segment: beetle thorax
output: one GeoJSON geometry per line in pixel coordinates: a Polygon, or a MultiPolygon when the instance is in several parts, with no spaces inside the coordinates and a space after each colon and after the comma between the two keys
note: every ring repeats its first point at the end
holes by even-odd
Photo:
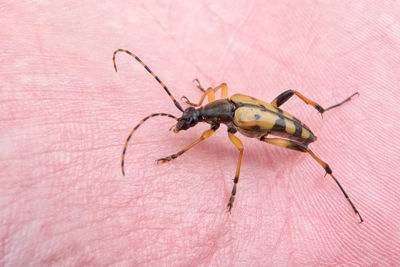
{"type": "Polygon", "coordinates": [[[221,99],[209,103],[203,107],[198,108],[190,107],[185,110],[182,115],[179,119],[174,129],[174,132],[178,132],[182,130],[186,130],[190,128],[195,126],[199,122],[203,122],[203,121],[212,125],[217,125],[223,123],[229,125],[232,123],[236,107],[234,103],[228,99],[221,99]]]}
{"type": "Polygon", "coordinates": [[[208,123],[213,125],[222,123],[226,124],[230,124],[233,120],[234,114],[236,107],[234,103],[228,99],[221,99],[209,103],[200,109],[201,111],[202,120],[208,123]]]}

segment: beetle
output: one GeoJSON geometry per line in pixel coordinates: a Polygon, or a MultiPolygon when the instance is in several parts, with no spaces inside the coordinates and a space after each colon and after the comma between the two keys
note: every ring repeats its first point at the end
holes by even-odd
{"type": "Polygon", "coordinates": [[[239,156],[235,176],[233,180],[234,185],[227,205],[228,211],[231,211],[236,196],[242,158],[244,150],[241,140],[234,134],[238,132],[247,137],[256,138],[263,142],[293,150],[310,154],[315,161],[324,168],[325,172],[331,176],[362,223],[363,219],[355,206],[344,189],[334,175],[330,166],[311,151],[308,145],[317,139],[309,127],[295,117],[279,107],[295,95],[307,104],[313,106],[320,114],[337,107],[351,100],[358,92],[354,93],[343,101],[332,106],[325,108],[294,90],[287,90],[280,94],[270,103],[242,94],[235,94],[228,98],[228,88],[225,82],[214,88],[210,87],[205,90],[201,85],[198,79],[194,80],[203,94],[198,103],[193,103],[184,95],[182,99],[190,106],[184,110],[163,82],[136,55],[125,49],[116,49],[113,54],[113,62],[115,71],[117,72],[115,57],[118,52],[124,52],[136,59],[158,82],[169,96],[175,105],[183,114],[178,118],[173,115],[165,113],[157,113],[151,114],[140,121],[133,129],[126,140],[122,153],[121,164],[121,173],[125,175],[124,165],[127,146],[134,132],[148,119],[157,116],[166,116],[174,119],[178,122],[172,128],[175,133],[194,127],[197,123],[202,122],[210,124],[210,129],[203,132],[200,138],[176,153],[157,160],[158,163],[166,163],[177,158],[202,141],[208,138],[219,128],[220,124],[226,124],[229,139],[239,151],[239,156]],[[215,93],[221,89],[221,99],[215,100],[215,93]],[[208,104],[201,106],[207,96],[208,104]],[[278,137],[266,137],[271,134],[278,137]]]}

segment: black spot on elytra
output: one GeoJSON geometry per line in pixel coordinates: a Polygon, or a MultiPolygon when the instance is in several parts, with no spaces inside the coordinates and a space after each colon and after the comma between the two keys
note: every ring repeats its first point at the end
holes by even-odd
{"type": "Polygon", "coordinates": [[[272,131],[280,132],[284,132],[286,128],[286,125],[284,120],[282,119],[277,119],[271,130],[272,131]]]}
{"type": "Polygon", "coordinates": [[[299,121],[295,120],[294,122],[295,128],[295,133],[293,135],[296,137],[301,138],[302,131],[302,127],[299,121]]]}

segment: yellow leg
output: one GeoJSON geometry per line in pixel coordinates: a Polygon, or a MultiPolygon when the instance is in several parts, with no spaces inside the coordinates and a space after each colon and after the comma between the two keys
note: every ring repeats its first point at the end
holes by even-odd
{"type": "MultiPolygon", "coordinates": [[[[228,89],[226,83],[222,83],[222,84],[214,88],[211,88],[211,87],[204,91],[204,92],[198,104],[195,104],[189,101],[189,99],[185,96],[182,97],[182,101],[183,99],[188,105],[196,107],[201,106],[206,96],[208,97],[208,102],[212,102],[215,101],[215,93],[219,90],[221,89],[221,98],[226,98],[228,94],[228,89]]],[[[202,88],[200,87],[202,86],[198,85],[199,88],[202,88]]]]}
{"type": "Polygon", "coordinates": [[[197,105],[196,106],[196,107],[201,106],[202,102],[203,102],[206,95],[207,95],[208,99],[208,101],[209,103],[215,101],[215,93],[214,89],[210,87],[206,91],[203,95],[201,99],[197,105]]]}
{"type": "Polygon", "coordinates": [[[307,152],[325,169],[326,173],[330,175],[338,186],[345,197],[351,206],[354,212],[359,217],[360,223],[364,222],[360,214],[355,206],[350,199],[348,195],[343,188],[339,182],[336,178],[332,173],[332,171],[328,164],[322,160],[311,151],[306,145],[290,140],[278,138],[271,138],[261,137],[260,140],[274,145],[302,152],[307,152]]]}
{"type": "Polygon", "coordinates": [[[244,150],[242,143],[233,133],[228,132],[228,135],[231,141],[239,151],[239,157],[236,172],[234,180],[233,190],[232,188],[231,196],[227,205],[228,209],[230,212],[233,205],[233,201],[234,202],[237,190],[237,184],[239,180],[240,171],[241,163],[242,158],[244,150]]]}
{"type": "Polygon", "coordinates": [[[158,163],[165,163],[177,158],[190,149],[202,141],[209,137],[218,129],[219,125],[215,126],[212,126],[212,128],[203,132],[203,133],[199,139],[198,139],[194,142],[178,152],[169,156],[162,158],[158,159],[157,162],[158,163]]]}

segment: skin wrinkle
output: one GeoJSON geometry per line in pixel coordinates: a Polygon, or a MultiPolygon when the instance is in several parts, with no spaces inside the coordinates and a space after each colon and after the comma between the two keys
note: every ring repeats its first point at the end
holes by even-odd
{"type": "Polygon", "coordinates": [[[396,2],[372,3],[309,3],[295,0],[290,2],[253,3],[220,1],[174,1],[165,5],[155,2],[79,3],[66,2],[42,3],[6,2],[0,12],[1,35],[2,57],[0,88],[1,117],[0,196],[0,265],[109,265],[117,262],[126,265],[276,265],[304,266],[338,265],[387,266],[400,262],[398,220],[400,203],[397,158],[397,119],[400,115],[398,100],[398,52],[400,44],[395,28],[400,6],[396,2]],[[225,209],[233,183],[237,161],[237,150],[227,138],[226,128],[222,127],[211,137],[174,161],[164,165],[154,164],[155,159],[175,153],[199,137],[207,127],[202,125],[176,135],[168,131],[172,123],[161,118],[145,124],[133,136],[127,152],[125,178],[120,175],[120,154],[129,131],[146,115],[157,112],[180,114],[163,90],[141,66],[127,58],[118,57],[119,73],[114,73],[111,57],[116,48],[126,48],[137,54],[166,84],[178,101],[183,94],[196,103],[202,94],[191,81],[197,76],[205,88],[227,82],[229,96],[240,92],[269,102],[286,89],[295,89],[325,107],[344,99],[357,89],[361,95],[338,109],[327,112],[322,121],[316,111],[295,99],[281,106],[307,124],[319,139],[309,147],[329,165],[366,221],[361,226],[334,182],[324,176],[324,170],[308,155],[271,146],[237,134],[245,149],[235,203],[230,215],[225,209]]]}
{"type": "Polygon", "coordinates": [[[254,4],[254,0],[249,4],[249,6],[246,11],[246,13],[243,19],[239,22],[237,26],[236,25],[232,25],[234,28],[229,37],[229,41],[225,51],[224,52],[221,58],[222,58],[221,62],[223,63],[221,67],[220,65],[221,71],[221,75],[225,75],[226,71],[231,65],[233,62],[233,58],[229,61],[227,60],[227,56],[233,45],[234,40],[236,41],[235,37],[238,33],[242,25],[247,21],[251,14],[253,10],[254,4]]]}

